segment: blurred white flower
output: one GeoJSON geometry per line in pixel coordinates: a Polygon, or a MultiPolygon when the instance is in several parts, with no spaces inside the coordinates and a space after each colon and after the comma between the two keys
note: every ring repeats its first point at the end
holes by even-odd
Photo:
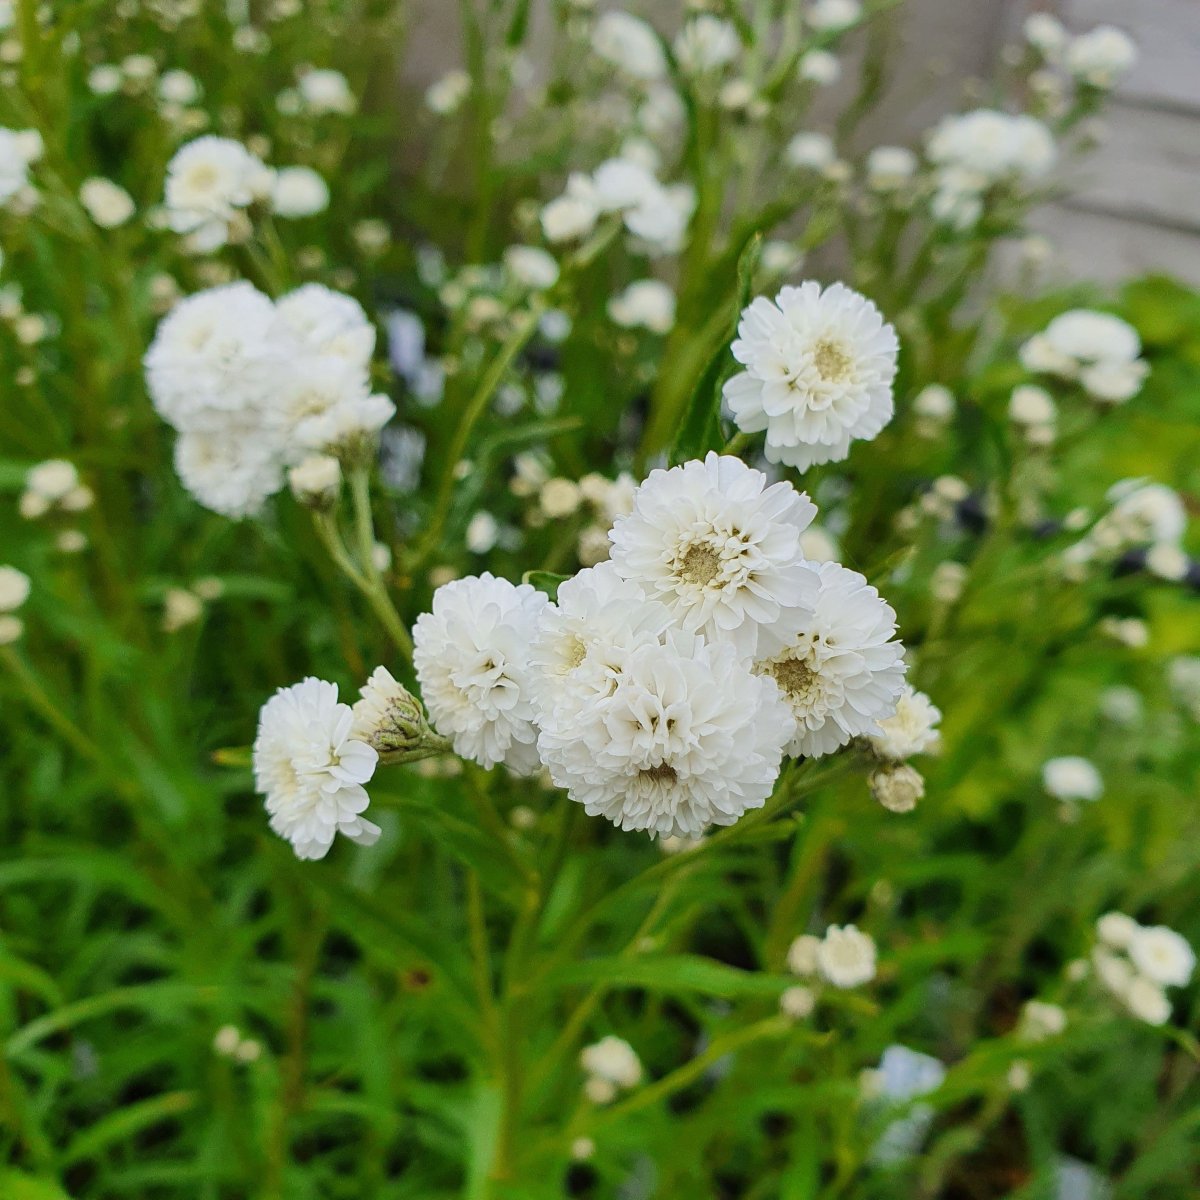
{"type": "Polygon", "coordinates": [[[1048,794],[1057,799],[1068,801],[1080,800],[1096,801],[1104,791],[1103,779],[1094,764],[1087,759],[1079,756],[1061,756],[1046,761],[1042,769],[1043,786],[1048,794]]]}
{"type": "Polygon", "coordinates": [[[831,925],[827,930],[817,949],[817,965],[821,976],[836,987],[846,989],[871,981],[876,975],[876,948],[873,939],[853,925],[840,926],[831,925]]]}
{"type": "Polygon", "coordinates": [[[873,771],[869,777],[868,783],[872,795],[888,812],[905,813],[912,811],[925,794],[925,782],[921,773],[907,763],[891,762],[873,771]]]}
{"type": "Polygon", "coordinates": [[[858,22],[862,16],[862,5],[859,0],[813,0],[806,11],[805,15],[808,22],[814,29],[825,32],[837,32],[848,28],[858,22]]]}
{"type": "Polygon", "coordinates": [[[1064,62],[1067,70],[1079,81],[1095,88],[1106,90],[1111,89],[1136,63],[1138,56],[1137,46],[1125,32],[1111,25],[1101,25],[1071,40],[1065,51],[1064,62]]]}
{"type": "Polygon", "coordinates": [[[31,581],[25,573],[10,565],[2,565],[0,569],[0,613],[11,613],[21,608],[28,598],[31,588],[31,581]]]}
{"type": "Polygon", "coordinates": [[[1047,12],[1035,12],[1028,16],[1023,25],[1023,34],[1026,42],[1037,50],[1049,61],[1057,61],[1067,43],[1068,35],[1066,28],[1058,18],[1047,12]]]}
{"type": "Polygon", "coordinates": [[[837,155],[831,138],[827,135],[819,132],[806,131],[797,134],[788,142],[784,149],[784,160],[790,165],[798,169],[822,171],[828,168],[836,161],[837,155]]]}
{"type": "Polygon", "coordinates": [[[185,106],[193,103],[199,98],[201,90],[198,82],[193,75],[182,69],[172,69],[163,73],[158,80],[158,95],[161,100],[170,104],[185,106]]]}
{"type": "Polygon", "coordinates": [[[803,934],[792,940],[787,953],[787,966],[792,973],[801,977],[811,977],[819,973],[819,954],[821,939],[811,934],[803,934]]]}
{"type": "Polygon", "coordinates": [[[301,74],[297,87],[306,109],[313,114],[336,114],[347,115],[355,112],[357,101],[346,78],[339,70],[308,68],[301,74]]]}
{"type": "Polygon", "coordinates": [[[608,314],[614,323],[626,328],[642,327],[660,335],[670,331],[675,322],[676,304],[675,292],[666,284],[656,279],[645,279],[632,282],[621,292],[610,298],[607,308],[608,314]]]}
{"type": "Polygon", "coordinates": [[[91,177],[80,186],[79,201],[96,225],[105,229],[118,227],[128,221],[135,211],[134,201],[127,191],[111,180],[99,177],[91,177]]]}
{"type": "Polygon", "coordinates": [[[419,616],[413,630],[413,663],[431,719],[438,731],[451,739],[457,754],[490,768],[502,762],[518,773],[529,774],[537,768],[535,713],[536,673],[530,661],[530,649],[541,611],[549,602],[545,595],[526,584],[516,585],[487,573],[450,581],[434,593],[431,611],[419,616]]]}
{"type": "Polygon", "coordinates": [[[1165,926],[1144,927],[1138,926],[1134,931],[1127,948],[1131,961],[1143,976],[1160,986],[1186,986],[1190,981],[1195,966],[1196,956],[1190,945],[1180,934],[1165,926]]]}
{"type": "Polygon", "coordinates": [[[321,175],[311,168],[304,166],[290,166],[278,170],[274,177],[271,196],[272,211],[277,215],[286,218],[300,218],[315,215],[326,210],[330,201],[329,187],[321,175]]]}
{"type": "Polygon", "coordinates": [[[658,35],[648,23],[624,11],[612,10],[604,13],[598,18],[592,32],[592,49],[599,56],[629,76],[644,82],[652,82],[665,76],[667,68],[666,58],[658,35]]]}
{"type": "Polygon", "coordinates": [[[586,1075],[601,1079],[622,1089],[632,1089],[642,1081],[643,1069],[639,1058],[629,1043],[616,1036],[609,1035],[584,1048],[580,1055],[580,1064],[586,1075]]]}
{"type": "Polygon", "coordinates": [[[6,203],[24,189],[29,182],[28,167],[41,157],[43,147],[40,136],[36,131],[19,131],[7,128],[0,128],[0,204],[6,203]]]}
{"type": "Polygon", "coordinates": [[[1134,919],[1123,913],[1114,911],[1103,915],[1097,920],[1097,933],[1101,940],[1114,949],[1127,950],[1141,927],[1134,919]]]}
{"type": "Polygon", "coordinates": [[[852,441],[873,439],[893,416],[892,382],[895,374],[899,345],[895,332],[869,300],[838,282],[825,288],[810,280],[798,288],[784,287],[773,301],[759,296],[743,311],[732,353],[746,369],[726,382],[723,393],[738,428],[747,433],[766,431],[766,458],[804,470],[813,465],[847,458],[852,441]]]}
{"type": "Polygon", "coordinates": [[[990,184],[1011,179],[1029,182],[1044,176],[1054,165],[1057,155],[1053,134],[1042,122],[1026,114],[1012,115],[998,110],[980,109],[964,114],[947,116],[936,125],[927,137],[927,155],[932,162],[944,168],[953,168],[972,173],[975,177],[975,186],[968,188],[963,176],[957,191],[981,192],[990,184]]]}
{"type": "Polygon", "coordinates": [[[798,64],[798,76],[802,81],[814,83],[819,86],[830,86],[841,77],[842,71],[841,63],[837,56],[827,50],[815,49],[802,54],[798,64]]]}
{"type": "Polygon", "coordinates": [[[380,829],[361,815],[370,804],[364,785],[373,777],[378,757],[374,749],[351,736],[353,717],[350,706],[338,702],[337,685],[310,677],[293,686],[279,689],[262,707],[253,752],[255,787],[264,796],[272,830],[289,841],[300,859],[323,859],[339,832],[361,845],[372,845],[378,838],[380,829]]]}
{"type": "Polygon", "coordinates": [[[725,66],[738,56],[742,46],[733,23],[709,13],[700,13],[688,19],[676,37],[673,48],[676,60],[681,69],[690,74],[698,74],[725,66]]]}
{"type": "Polygon", "coordinates": [[[443,116],[450,115],[457,111],[470,93],[472,84],[470,75],[462,69],[451,69],[427,88],[424,98],[426,106],[435,114],[443,116]]]}
{"type": "Polygon", "coordinates": [[[1018,1028],[1021,1036],[1028,1041],[1040,1041],[1060,1035],[1067,1027],[1067,1013],[1058,1005],[1033,999],[1028,1001],[1023,1005],[1018,1028]]]}
{"type": "Polygon", "coordinates": [[[504,251],[503,260],[505,267],[512,278],[520,284],[533,290],[544,290],[551,287],[557,282],[559,275],[558,263],[553,256],[538,247],[522,245],[511,245],[504,251]]]}
{"type": "Polygon", "coordinates": [[[870,742],[876,753],[885,758],[899,761],[920,754],[935,751],[941,741],[937,726],[943,715],[926,694],[914,690],[910,685],[906,684],[898,699],[895,715],[879,720],[880,734],[871,737],[870,742]]]}
{"type": "Polygon", "coordinates": [[[242,144],[229,138],[206,136],[189,142],[177,151],[168,164],[164,196],[167,224],[175,232],[189,235],[197,249],[204,251],[216,249],[228,240],[231,222],[239,212],[267,195],[271,186],[271,171],[242,144]]]}
{"type": "Polygon", "coordinates": [[[896,191],[910,181],[918,169],[918,159],[914,152],[906,147],[896,146],[878,146],[871,150],[867,157],[865,170],[867,187],[879,193],[896,191]]]}
{"type": "Polygon", "coordinates": [[[793,1020],[803,1020],[810,1016],[816,1007],[816,997],[811,988],[801,985],[786,988],[780,997],[780,1009],[783,1014],[793,1020]]]}
{"type": "Polygon", "coordinates": [[[1141,975],[1135,975],[1126,985],[1118,997],[1134,1017],[1154,1026],[1163,1025],[1171,1018],[1171,1004],[1163,989],[1155,982],[1141,975]]]}
{"type": "Polygon", "coordinates": [[[322,454],[314,454],[308,456],[289,469],[287,476],[289,488],[299,502],[309,507],[323,509],[331,506],[335,503],[341,487],[342,477],[341,465],[336,457],[322,454]]]}

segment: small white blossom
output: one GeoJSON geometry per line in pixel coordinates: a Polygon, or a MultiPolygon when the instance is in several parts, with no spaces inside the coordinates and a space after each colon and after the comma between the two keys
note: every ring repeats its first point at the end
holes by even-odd
{"type": "Polygon", "coordinates": [[[851,988],[870,981],[876,976],[876,948],[873,939],[853,925],[839,926],[833,925],[828,928],[817,950],[817,966],[822,977],[837,988],[851,988]]]}
{"type": "Polygon", "coordinates": [[[1067,1014],[1059,1005],[1035,1000],[1028,1000],[1022,1008],[1019,1029],[1022,1037],[1030,1041],[1040,1041],[1060,1035],[1067,1027],[1067,1014]]]}
{"type": "Polygon", "coordinates": [[[644,82],[651,82],[664,78],[667,70],[666,58],[659,37],[652,27],[644,21],[624,11],[612,10],[604,13],[598,18],[592,32],[592,49],[599,56],[628,76],[644,82]]]}
{"type": "Polygon", "coordinates": [[[91,218],[99,227],[107,229],[117,227],[128,221],[135,212],[134,201],[127,191],[109,179],[94,177],[86,180],[81,186],[79,196],[80,202],[91,218]]]}
{"type": "Polygon", "coordinates": [[[1111,25],[1101,25],[1071,40],[1065,51],[1064,62],[1067,70],[1079,81],[1097,89],[1110,90],[1136,63],[1138,56],[1137,46],[1131,38],[1121,30],[1111,25]]]}
{"type": "Polygon", "coordinates": [[[0,569],[0,613],[12,613],[22,607],[30,594],[31,581],[25,573],[10,565],[2,565],[0,569]]]}
{"type": "Polygon", "coordinates": [[[837,82],[842,73],[841,61],[828,50],[814,49],[802,55],[798,64],[798,75],[801,80],[821,86],[828,86],[837,82]]]}
{"type": "Polygon", "coordinates": [[[347,79],[341,72],[331,69],[320,69],[308,68],[301,76],[298,83],[298,90],[307,110],[315,114],[333,114],[348,115],[355,111],[357,102],[347,79]]]}
{"type": "Polygon", "coordinates": [[[817,171],[824,171],[835,163],[837,155],[832,139],[828,135],[817,132],[806,131],[796,134],[787,144],[784,149],[784,159],[790,165],[798,169],[817,171]]]}
{"type": "Polygon", "coordinates": [[[1136,968],[1148,979],[1160,986],[1185,986],[1190,982],[1197,958],[1190,945],[1180,934],[1165,926],[1144,927],[1138,926],[1134,931],[1127,948],[1131,960],[1136,968]]]}
{"type": "Polygon", "coordinates": [[[811,934],[802,934],[793,940],[787,952],[787,966],[792,973],[801,977],[811,977],[819,973],[819,954],[821,939],[811,934]]]}
{"type": "Polygon", "coordinates": [[[656,279],[645,279],[632,282],[621,292],[611,298],[608,303],[608,314],[614,323],[626,328],[642,327],[659,334],[668,333],[674,324],[676,311],[676,295],[669,286],[656,279]]]}
{"type": "Polygon", "coordinates": [[[311,168],[303,166],[292,166],[280,169],[275,173],[271,195],[272,210],[276,215],[290,219],[311,216],[327,210],[330,200],[329,187],[321,175],[311,168]]]}
{"type": "Polygon", "coordinates": [[[544,290],[554,286],[559,276],[559,266],[553,256],[538,247],[519,245],[513,245],[506,249],[503,256],[504,265],[512,278],[525,287],[536,290],[544,290]]]}
{"type": "Polygon", "coordinates": [[[939,745],[940,739],[937,727],[942,715],[926,694],[916,691],[906,684],[898,699],[895,715],[878,721],[882,733],[870,738],[871,744],[876,753],[885,758],[898,761],[923,753],[935,751],[939,745]]]}
{"type": "Polygon", "coordinates": [[[742,49],[735,27],[728,21],[709,13],[700,13],[688,20],[676,38],[673,47],[676,60],[682,70],[690,74],[697,74],[718,69],[734,60],[742,49]]]}
{"type": "Polygon", "coordinates": [[[337,685],[310,677],[290,687],[280,689],[261,709],[253,753],[256,790],[263,794],[272,830],[292,843],[299,859],[323,859],[339,832],[361,845],[373,845],[381,830],[361,815],[370,804],[364,785],[373,777],[378,757],[375,749],[351,736],[353,714],[349,705],[339,703],[337,685]]]}
{"type": "Polygon", "coordinates": [[[442,76],[427,88],[424,99],[426,106],[434,113],[441,116],[450,115],[457,111],[470,93],[472,84],[470,75],[466,71],[459,69],[453,69],[442,76]]]}
{"type": "Polygon", "coordinates": [[[866,183],[871,190],[882,193],[896,191],[910,181],[918,169],[918,158],[908,147],[894,146],[879,146],[871,150],[866,161],[866,183]]]}
{"type": "Polygon", "coordinates": [[[1048,794],[1057,799],[1068,801],[1080,800],[1096,801],[1103,792],[1103,780],[1095,765],[1085,758],[1077,756],[1063,756],[1048,760],[1043,766],[1042,773],[1043,786],[1048,794]]]}
{"type": "Polygon", "coordinates": [[[806,19],[813,28],[820,31],[837,32],[848,28],[858,22],[862,16],[862,6],[859,0],[813,0],[806,12],[806,19]]]}
{"type": "Polygon", "coordinates": [[[231,223],[243,209],[266,196],[271,186],[271,171],[241,143],[228,138],[205,136],[190,142],[177,151],[168,164],[164,196],[167,224],[174,232],[190,235],[196,248],[203,251],[216,249],[228,240],[231,223]]]}
{"type": "Polygon", "coordinates": [[[642,1081],[643,1069],[639,1058],[629,1043],[613,1035],[608,1035],[597,1042],[584,1048],[580,1055],[580,1065],[587,1075],[607,1082],[619,1088],[632,1089],[642,1081]]]}

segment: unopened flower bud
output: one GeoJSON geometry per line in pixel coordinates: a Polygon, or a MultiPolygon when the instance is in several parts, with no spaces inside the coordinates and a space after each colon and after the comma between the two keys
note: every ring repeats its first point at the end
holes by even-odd
{"type": "Polygon", "coordinates": [[[393,761],[406,761],[425,757],[448,748],[448,743],[430,729],[419,701],[381,665],[372,674],[360,690],[361,699],[353,706],[354,722],[352,736],[368,744],[383,756],[394,756],[393,761]]]}
{"type": "Polygon", "coordinates": [[[326,511],[336,504],[341,485],[341,468],[338,460],[330,455],[311,455],[288,471],[288,481],[292,492],[299,503],[314,510],[326,511]]]}
{"type": "Polygon", "coordinates": [[[924,778],[916,769],[906,764],[900,764],[876,770],[870,777],[869,784],[872,794],[889,811],[899,813],[912,811],[925,792],[924,778]]]}

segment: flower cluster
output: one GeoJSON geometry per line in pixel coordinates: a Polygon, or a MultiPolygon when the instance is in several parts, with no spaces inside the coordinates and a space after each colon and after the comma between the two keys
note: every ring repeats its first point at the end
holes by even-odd
{"type": "Polygon", "coordinates": [[[557,600],[486,574],[445,584],[414,628],[414,663],[432,719],[460,754],[489,767],[501,761],[521,772],[542,765],[573,800],[622,827],[664,836],[697,837],[712,825],[729,825],[770,796],[785,754],[817,756],[836,750],[855,737],[882,734],[879,721],[895,714],[905,670],[893,612],[863,577],[833,562],[814,564],[804,559],[800,539],[816,512],[808,497],[731,457],[710,456],[651,474],[633,496],[632,509],[612,525],[610,561],[583,570],[559,586],[557,600]]]}
{"type": "Polygon", "coordinates": [[[1082,309],[1076,309],[1057,315],[1045,329],[1025,342],[1021,349],[1021,361],[1028,370],[1076,382],[1098,403],[1111,405],[1125,403],[1139,392],[1150,368],[1141,357],[1141,342],[1136,330],[1122,319],[1106,313],[1082,309]]]}
{"type": "Polygon", "coordinates": [[[844,926],[830,925],[822,938],[809,934],[800,935],[790,945],[787,956],[787,966],[792,973],[805,979],[820,979],[842,990],[860,986],[874,979],[876,972],[876,948],[873,939],[853,925],[844,926]]]}
{"type": "Polygon", "coordinates": [[[174,461],[183,484],[205,506],[235,518],[254,513],[283,485],[285,469],[320,451],[352,456],[371,441],[395,411],[388,397],[370,392],[369,366],[376,333],[357,301],[316,284],[306,285],[273,302],[248,283],[241,282],[203,291],[180,302],[160,324],[145,358],[146,383],[156,409],[179,433],[174,461]]]}
{"type": "Polygon", "coordinates": [[[1028,186],[1043,178],[1053,167],[1058,153],[1052,132],[1040,120],[1027,114],[1011,114],[995,109],[980,109],[944,118],[930,131],[926,143],[926,155],[936,169],[931,210],[935,218],[959,230],[973,227],[983,213],[985,195],[994,187],[1028,186]]]}
{"type": "Polygon", "coordinates": [[[1109,91],[1137,62],[1137,46],[1125,32],[1111,25],[1101,25],[1073,37],[1061,22],[1050,13],[1038,12],[1027,17],[1023,30],[1026,41],[1047,65],[1062,68],[1081,85],[1101,91],[1109,91]]]}
{"type": "Polygon", "coordinates": [[[920,754],[937,753],[940,748],[940,737],[937,727],[942,714],[927,695],[906,685],[898,699],[895,715],[879,722],[881,732],[868,739],[871,749],[880,763],[870,776],[869,784],[872,794],[888,810],[894,812],[910,812],[925,793],[925,782],[919,771],[905,760],[920,754]]]}
{"type": "Polygon", "coordinates": [[[687,184],[664,185],[644,163],[630,158],[619,157],[606,160],[590,175],[575,173],[570,176],[563,194],[545,206],[541,214],[542,231],[549,242],[556,243],[574,240],[591,234],[603,214],[619,213],[627,230],[649,254],[669,254],[679,250],[695,204],[695,191],[687,184]]]}
{"type": "Polygon", "coordinates": [[[1196,956],[1191,946],[1180,934],[1164,926],[1144,926],[1125,914],[1111,911],[1097,921],[1098,942],[1093,952],[1092,963],[1097,979],[1134,1017],[1153,1025],[1164,1025],[1171,1017],[1171,1003],[1164,990],[1171,986],[1183,987],[1188,984],[1195,968],[1196,956]]]}
{"type": "Polygon", "coordinates": [[[207,134],[182,146],[168,163],[164,189],[164,219],[171,231],[188,236],[190,248],[199,253],[210,252],[226,244],[245,240],[252,228],[246,210],[259,203],[279,216],[292,218],[312,215],[325,209],[329,202],[329,190],[323,178],[310,168],[295,166],[275,171],[239,141],[207,134]]]}

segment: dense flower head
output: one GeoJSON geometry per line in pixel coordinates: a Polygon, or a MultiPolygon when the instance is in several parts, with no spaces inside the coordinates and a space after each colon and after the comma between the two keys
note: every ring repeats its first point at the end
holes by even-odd
{"type": "Polygon", "coordinates": [[[881,733],[871,738],[871,744],[876,753],[885,759],[900,760],[936,750],[940,739],[937,727],[942,714],[926,694],[906,685],[898,698],[895,715],[879,721],[881,733]]]}
{"type": "Polygon", "coordinates": [[[203,291],[179,302],[160,324],[144,361],[147,385],[157,412],[180,433],[175,455],[177,471],[185,486],[206,506],[230,516],[252,515],[283,485],[285,469],[320,451],[340,452],[374,437],[395,411],[389,398],[369,391],[369,366],[376,333],[356,301],[317,284],[306,285],[273,302],[248,283],[240,282],[203,291]]]}
{"type": "Polygon", "coordinates": [[[164,194],[168,226],[176,233],[190,234],[197,249],[212,250],[228,241],[230,224],[240,211],[269,195],[272,179],[270,169],[239,141],[207,134],[190,142],[179,149],[168,163],[164,194]]]}
{"type": "Polygon", "coordinates": [[[1122,404],[1139,393],[1150,367],[1141,357],[1141,343],[1138,333],[1129,323],[1114,315],[1093,310],[1073,309],[1056,316],[1044,330],[1026,341],[1020,351],[1021,362],[1030,370],[1054,375],[1064,379],[1077,381],[1092,398],[1103,404],[1122,404]]]}
{"type": "Polygon", "coordinates": [[[619,575],[637,584],[646,597],[667,605],[681,630],[732,643],[743,656],[754,653],[761,632],[811,609],[817,583],[812,569],[803,559],[798,538],[817,513],[813,503],[787,483],[769,484],[766,476],[736,458],[710,453],[703,462],[695,460],[669,470],[654,470],[636,492],[631,513],[616,520],[611,533],[611,559],[619,575]]]}
{"type": "Polygon", "coordinates": [[[300,859],[323,859],[339,832],[362,845],[373,845],[381,830],[361,815],[370,803],[364,786],[376,771],[377,751],[352,735],[353,715],[350,706],[338,702],[338,685],[310,677],[297,684],[281,689],[262,706],[253,752],[255,787],[264,796],[272,830],[289,841],[300,859]]]}
{"type": "Polygon", "coordinates": [[[452,740],[455,752],[488,768],[502,762],[518,773],[530,773],[537,768],[536,673],[530,659],[531,647],[547,597],[527,584],[517,585],[486,573],[455,580],[436,589],[430,612],[420,615],[413,629],[413,663],[432,722],[438,731],[452,740]]]}
{"type": "Polygon", "coordinates": [[[1082,800],[1091,801],[1098,799],[1103,791],[1103,779],[1094,764],[1085,758],[1078,756],[1061,756],[1047,761],[1042,768],[1043,785],[1048,794],[1057,799],[1068,801],[1082,800]]]}
{"type": "Polygon", "coordinates": [[[555,783],[591,815],[603,815],[624,830],[647,830],[651,835],[697,837],[711,825],[731,825],[749,809],[761,807],[773,789],[794,723],[772,680],[752,675],[731,645],[671,629],[662,641],[648,638],[629,649],[591,657],[587,678],[563,693],[554,708],[543,713],[538,750],[555,783]]]}
{"type": "Polygon", "coordinates": [[[858,736],[882,736],[880,722],[894,715],[904,684],[903,646],[895,638],[896,614],[862,575],[832,561],[812,565],[820,581],[812,612],[765,639],[756,658],[755,670],[776,680],[796,719],[796,730],[788,748],[788,754],[814,757],[829,754],[858,736]]]}
{"type": "Polygon", "coordinates": [[[784,287],[773,301],[759,296],[743,313],[731,351],[745,369],[724,385],[724,397],[739,428],[748,433],[766,431],[766,458],[805,470],[812,465],[847,458],[852,441],[875,438],[893,415],[892,387],[899,348],[895,332],[870,301],[838,282],[824,289],[811,280],[798,287],[784,287]]]}
{"type": "Polygon", "coordinates": [[[876,948],[873,939],[853,925],[842,926],[831,925],[816,949],[816,964],[821,977],[838,988],[851,988],[870,981],[876,974],[876,948]]]}
{"type": "Polygon", "coordinates": [[[955,168],[972,173],[978,180],[973,190],[979,192],[993,184],[1008,180],[1031,182],[1044,176],[1054,165],[1057,155],[1054,139],[1049,129],[1036,118],[1025,114],[1014,115],[991,109],[979,109],[968,113],[944,117],[929,135],[926,148],[930,161],[942,168],[955,168]]]}

